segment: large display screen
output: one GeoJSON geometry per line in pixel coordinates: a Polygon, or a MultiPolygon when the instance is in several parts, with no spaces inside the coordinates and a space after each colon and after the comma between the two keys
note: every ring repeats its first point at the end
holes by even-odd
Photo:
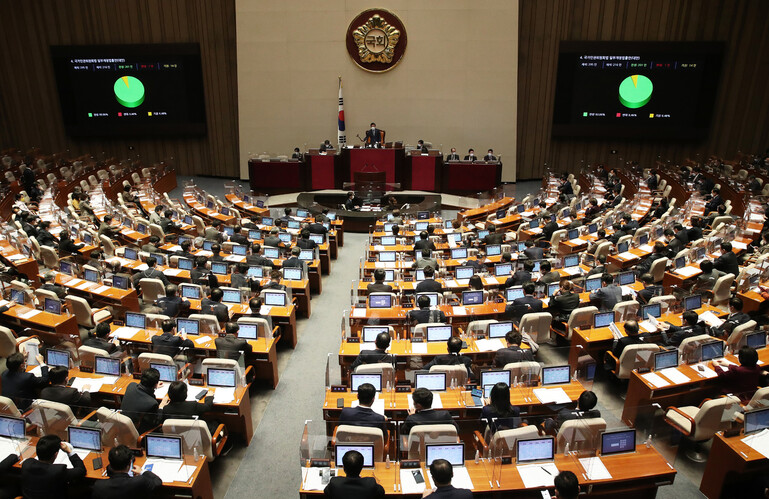
{"type": "Polygon", "coordinates": [[[51,46],[51,55],[58,86],[64,124],[68,134],[72,136],[180,136],[205,134],[206,126],[200,53],[199,44],[155,44],[149,45],[75,46],[51,46]]]}
{"type": "Polygon", "coordinates": [[[719,80],[724,48],[722,43],[614,42],[561,42],[560,47],[553,121],[553,136],[651,138],[700,138],[707,135],[719,80]]]}

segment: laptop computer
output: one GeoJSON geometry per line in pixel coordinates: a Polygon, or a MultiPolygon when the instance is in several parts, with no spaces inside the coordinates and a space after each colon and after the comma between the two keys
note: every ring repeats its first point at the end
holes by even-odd
{"type": "Polygon", "coordinates": [[[444,459],[450,463],[454,467],[460,467],[465,465],[464,456],[464,443],[458,443],[456,444],[429,444],[425,445],[425,465],[429,467],[432,462],[438,459],[444,459]]]}
{"type": "Polygon", "coordinates": [[[0,415],[0,436],[9,438],[24,439],[26,438],[26,423],[25,419],[4,415],[0,415]]]}
{"type": "Polygon", "coordinates": [[[237,335],[239,339],[256,340],[258,337],[258,324],[251,324],[245,323],[243,324],[239,324],[238,334],[237,335]]]}
{"type": "Polygon", "coordinates": [[[218,368],[208,367],[206,375],[206,382],[208,386],[234,388],[237,384],[236,370],[229,368],[218,368]]]}
{"type": "Polygon", "coordinates": [[[146,455],[148,459],[154,458],[180,460],[183,458],[182,447],[182,437],[178,436],[173,436],[161,434],[149,434],[145,436],[146,448],[146,455]]]}
{"type": "Polygon", "coordinates": [[[669,368],[678,366],[678,350],[670,350],[668,351],[662,351],[655,353],[654,370],[657,371],[669,368]]]}
{"type": "Polygon", "coordinates": [[[59,366],[69,368],[70,364],[70,355],[68,351],[59,350],[53,349],[48,349],[46,352],[46,363],[50,366],[59,366]]]}
{"type": "Polygon", "coordinates": [[[745,412],[744,417],[744,434],[748,435],[754,433],[758,432],[769,427],[769,407],[764,407],[762,408],[745,412]]]}
{"type": "Polygon", "coordinates": [[[121,363],[121,359],[101,356],[95,356],[94,373],[109,376],[120,376],[120,371],[121,363]]]}
{"type": "Polygon", "coordinates": [[[102,449],[102,433],[100,428],[90,428],[78,426],[68,426],[67,430],[69,443],[76,449],[80,449],[95,452],[100,452],[102,449]]]}
{"type": "Polygon", "coordinates": [[[562,366],[558,366],[542,367],[542,385],[545,386],[563,384],[568,384],[570,381],[570,365],[564,365],[562,366]]]}
{"type": "Polygon", "coordinates": [[[544,461],[553,461],[555,449],[555,439],[552,437],[543,437],[545,438],[527,439],[519,439],[516,443],[516,463],[523,464],[544,461]]]}
{"type": "Polygon", "coordinates": [[[183,331],[189,334],[195,335],[199,334],[200,327],[200,323],[198,319],[177,318],[176,321],[177,331],[183,331]]]}

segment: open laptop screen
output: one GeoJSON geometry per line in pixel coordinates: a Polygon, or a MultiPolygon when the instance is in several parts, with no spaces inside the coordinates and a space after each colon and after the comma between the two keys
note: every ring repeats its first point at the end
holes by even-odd
{"type": "Polygon", "coordinates": [[[374,468],[374,445],[358,444],[351,445],[345,444],[346,445],[338,444],[335,446],[336,468],[343,469],[343,458],[346,453],[352,451],[358,451],[363,457],[363,468],[374,468]]]}
{"type": "Polygon", "coordinates": [[[426,454],[425,465],[428,466],[437,459],[445,459],[453,466],[464,466],[464,444],[460,443],[458,444],[427,444],[425,447],[426,454]]]}
{"type": "Polygon", "coordinates": [[[629,429],[623,430],[605,432],[601,434],[601,456],[622,453],[634,452],[636,448],[636,433],[634,429],[629,429]]]}
{"type": "Polygon", "coordinates": [[[155,457],[159,458],[182,459],[182,441],[181,437],[152,434],[148,434],[145,438],[147,449],[147,458],[155,457]]]}
{"type": "Polygon", "coordinates": [[[552,461],[554,458],[554,437],[545,437],[547,438],[527,439],[521,439],[516,442],[516,457],[517,463],[524,463],[538,461],[552,461]]]}
{"type": "Polygon", "coordinates": [[[559,384],[567,384],[570,380],[570,368],[568,364],[563,366],[542,367],[542,384],[543,386],[559,384]]]}

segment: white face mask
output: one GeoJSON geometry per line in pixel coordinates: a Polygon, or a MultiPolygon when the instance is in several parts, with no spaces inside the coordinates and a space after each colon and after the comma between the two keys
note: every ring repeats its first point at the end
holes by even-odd
{"type": "Polygon", "coordinates": [[[372,131],[376,129],[375,128],[373,125],[371,128],[372,131]]]}

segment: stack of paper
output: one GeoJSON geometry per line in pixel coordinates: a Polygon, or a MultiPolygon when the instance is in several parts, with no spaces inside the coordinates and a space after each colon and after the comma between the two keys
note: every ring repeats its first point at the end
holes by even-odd
{"type": "Polygon", "coordinates": [[[712,311],[707,311],[699,315],[699,319],[706,323],[709,327],[720,327],[724,321],[716,316],[712,311]]]}
{"type": "Polygon", "coordinates": [[[646,253],[651,252],[653,251],[653,247],[648,244],[646,244],[638,247],[638,249],[646,253]]]}
{"type": "Polygon", "coordinates": [[[22,319],[29,319],[37,315],[42,312],[40,310],[32,309],[22,313],[18,313],[17,316],[22,319]]]}
{"type": "Polygon", "coordinates": [[[67,281],[64,283],[68,286],[75,287],[86,281],[81,280],[83,279],[74,278],[67,281]]]}
{"type": "Polygon", "coordinates": [[[494,277],[487,276],[483,278],[484,285],[490,285],[488,286],[494,285],[498,285],[499,281],[494,277]]]}
{"type": "Polygon", "coordinates": [[[16,441],[12,439],[6,438],[0,438],[0,458],[4,459],[8,456],[12,454],[21,455],[21,450],[19,445],[20,441],[16,441]]]}
{"type": "Polygon", "coordinates": [[[701,273],[700,269],[694,267],[686,266],[675,270],[675,274],[676,273],[685,277],[690,277],[695,275],[701,273]]]}
{"type": "Polygon", "coordinates": [[[749,435],[743,438],[742,441],[747,445],[769,459],[769,429],[765,429],[759,432],[749,435]]]}
{"type": "Polygon", "coordinates": [[[411,346],[411,352],[415,354],[421,354],[423,355],[428,353],[428,348],[426,343],[412,343],[411,346]]]}
{"type": "Polygon", "coordinates": [[[354,308],[352,311],[351,316],[354,318],[365,318],[367,310],[364,308],[354,308]]]}
{"type": "Polygon", "coordinates": [[[177,276],[184,271],[184,269],[180,269],[176,268],[177,269],[171,268],[167,268],[163,270],[163,274],[170,276],[177,276]]]}
{"type": "Polygon", "coordinates": [[[692,366],[696,372],[700,374],[702,377],[709,378],[713,378],[717,377],[717,373],[707,365],[707,362],[703,362],[692,366]]]}
{"type": "Polygon", "coordinates": [[[587,458],[581,458],[579,461],[585,471],[585,472],[589,480],[602,480],[613,478],[599,457],[591,457],[587,458]]]}
{"type": "Polygon", "coordinates": [[[452,310],[453,315],[467,315],[467,309],[463,306],[454,306],[452,310]]]}
{"type": "Polygon", "coordinates": [[[235,399],[235,388],[217,387],[214,394],[214,403],[219,404],[225,404],[233,402],[235,399]]]}
{"type": "Polygon", "coordinates": [[[499,337],[494,339],[484,339],[476,340],[475,345],[479,351],[496,351],[506,346],[499,337]]]}
{"type": "MultiPolygon", "coordinates": [[[[441,398],[440,393],[436,392],[432,392],[433,394],[433,398],[432,409],[442,409],[443,407],[441,398]]],[[[407,397],[409,409],[413,409],[414,407],[413,401],[412,394],[408,393],[407,397]]]]}
{"type": "Polygon", "coordinates": [[[646,381],[650,383],[656,388],[662,388],[671,384],[654,372],[649,372],[641,375],[646,381]]]}
{"type": "Polygon", "coordinates": [[[656,328],[649,320],[645,320],[641,322],[640,321],[639,326],[643,331],[648,332],[656,332],[656,328]]]}
{"type": "Polygon", "coordinates": [[[175,482],[178,478],[181,481],[186,481],[189,477],[185,478],[177,476],[182,467],[183,461],[179,460],[170,460],[149,458],[145,462],[143,469],[151,471],[160,478],[165,483],[175,482]]]}
{"type": "Polygon", "coordinates": [[[635,255],[631,252],[629,251],[618,254],[617,256],[623,260],[627,260],[635,258],[635,255]]]}
{"type": "Polygon", "coordinates": [[[559,472],[554,463],[545,463],[541,464],[523,465],[517,467],[518,472],[526,488],[550,487],[554,487],[554,478],[559,472]]]}
{"type": "MultiPolygon", "coordinates": [[[[463,466],[459,467],[453,467],[453,476],[451,480],[451,485],[456,488],[473,490],[474,486],[469,474],[467,468],[463,466]]],[[[427,472],[431,484],[435,486],[435,482],[429,470],[429,468],[427,472]]]]}
{"type": "Polygon", "coordinates": [[[260,315],[265,316],[269,315],[271,311],[272,307],[273,306],[266,305],[262,305],[262,306],[260,309],[260,315]]]}
{"type": "Polygon", "coordinates": [[[578,266],[572,266],[574,267],[570,267],[564,268],[562,269],[564,273],[568,274],[569,276],[573,276],[579,274],[583,273],[582,272],[581,268],[578,266]]]}
{"type": "Polygon", "coordinates": [[[130,327],[125,327],[120,327],[115,330],[112,334],[112,336],[121,339],[129,339],[138,333],[142,329],[130,327]]]}
{"type": "Polygon", "coordinates": [[[571,402],[571,400],[564,390],[560,387],[556,388],[542,388],[534,389],[533,393],[542,404],[547,404],[551,403],[556,404],[567,404],[571,402]]]}
{"type": "Polygon", "coordinates": [[[197,338],[192,341],[197,345],[203,345],[208,344],[211,340],[212,338],[208,336],[201,336],[197,338]]]}
{"type": "Polygon", "coordinates": [[[106,292],[112,288],[109,286],[103,285],[91,291],[94,293],[99,294],[106,292]]]}

